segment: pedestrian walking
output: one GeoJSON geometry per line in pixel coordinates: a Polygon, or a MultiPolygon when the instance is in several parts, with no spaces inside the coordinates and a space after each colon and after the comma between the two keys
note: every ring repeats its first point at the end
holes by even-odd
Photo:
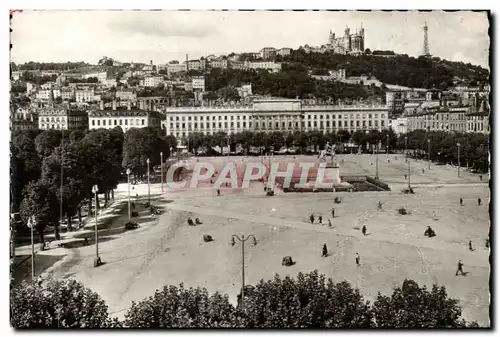
{"type": "Polygon", "coordinates": [[[481,198],[478,198],[478,206],[480,206],[482,201],[481,198]]]}
{"type": "Polygon", "coordinates": [[[464,199],[460,198],[460,205],[463,206],[463,200],[464,199]]]}
{"type": "Polygon", "coordinates": [[[86,236],[84,239],[84,245],[87,246],[88,244],[88,239],[86,236]]]}
{"type": "Polygon", "coordinates": [[[323,225],[322,224],[322,216],[319,216],[318,221],[319,219],[319,224],[323,225]]]}
{"type": "Polygon", "coordinates": [[[327,257],[328,255],[327,245],[325,242],[322,249],[322,257],[327,257]]]}
{"type": "Polygon", "coordinates": [[[362,234],[365,235],[366,235],[366,233],[367,229],[365,225],[363,225],[362,230],[362,234]]]}
{"type": "Polygon", "coordinates": [[[217,196],[220,196],[220,189],[217,189],[217,196]]]}
{"type": "Polygon", "coordinates": [[[425,173],[425,169],[423,167],[422,171],[423,175],[425,173]]]}
{"type": "Polygon", "coordinates": [[[331,213],[332,211],[332,218],[336,217],[335,216],[335,210],[333,207],[331,213]]]}
{"type": "Polygon", "coordinates": [[[138,199],[138,193],[136,193],[136,199],[138,199]]]}
{"type": "Polygon", "coordinates": [[[332,228],[332,224],[330,219],[329,218],[328,223],[329,228],[332,228]]]}
{"type": "Polygon", "coordinates": [[[463,264],[461,260],[459,260],[458,263],[456,274],[457,277],[459,273],[462,275],[463,275],[463,264]]]}
{"type": "Polygon", "coordinates": [[[407,174],[404,174],[405,181],[407,178],[407,174]]]}
{"type": "Polygon", "coordinates": [[[355,256],[356,265],[359,266],[360,264],[360,257],[358,253],[356,253],[355,256]]]}
{"type": "Polygon", "coordinates": [[[479,177],[481,182],[483,180],[483,176],[481,175],[479,177]]]}
{"type": "Polygon", "coordinates": [[[469,250],[472,251],[473,251],[472,243],[470,239],[469,244],[469,250]]]}
{"type": "Polygon", "coordinates": [[[311,224],[313,224],[315,219],[313,214],[310,215],[310,220],[311,224]]]}
{"type": "Polygon", "coordinates": [[[379,200],[378,205],[378,209],[381,210],[382,208],[382,204],[379,200]]]}

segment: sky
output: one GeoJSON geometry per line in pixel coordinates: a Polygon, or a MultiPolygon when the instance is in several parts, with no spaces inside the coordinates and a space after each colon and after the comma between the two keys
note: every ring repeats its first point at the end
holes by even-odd
{"type": "Polygon", "coordinates": [[[317,46],[327,43],[330,29],[340,37],[347,25],[353,33],[362,26],[365,30],[365,47],[374,50],[387,50],[417,56],[423,52],[423,25],[427,21],[429,38],[430,53],[434,56],[454,61],[463,61],[488,68],[490,41],[488,33],[489,23],[486,13],[462,12],[383,12],[275,11],[102,11],[66,11],[46,10],[40,11],[26,10],[14,15],[11,21],[11,60],[17,63],[30,61],[49,62],[83,61],[94,64],[105,55],[121,62],[148,62],[152,60],[154,64],[166,63],[171,60],[185,60],[186,54],[192,59],[213,54],[218,55],[233,52],[257,52],[265,46],[297,48],[304,45],[317,46]]]}

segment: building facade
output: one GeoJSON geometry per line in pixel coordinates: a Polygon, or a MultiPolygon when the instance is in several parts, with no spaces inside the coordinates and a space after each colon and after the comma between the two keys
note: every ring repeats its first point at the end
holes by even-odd
{"type": "Polygon", "coordinates": [[[130,101],[126,108],[118,108],[115,101],[113,101],[111,109],[105,109],[102,103],[99,110],[94,111],[90,111],[88,116],[89,122],[89,130],[102,128],[107,129],[112,129],[118,126],[125,132],[133,128],[137,128],[152,127],[161,128],[161,114],[155,111],[138,109],[131,106],[130,101]]]}
{"type": "Polygon", "coordinates": [[[489,134],[490,132],[489,115],[488,113],[484,113],[476,112],[477,113],[468,114],[467,117],[467,132],[470,133],[478,133],[489,134]]]}
{"type": "Polygon", "coordinates": [[[54,105],[49,107],[38,109],[38,128],[42,130],[54,129],[59,130],[71,130],[86,129],[88,126],[88,116],[86,111],[80,109],[72,108],[67,105],[54,105]]]}
{"type": "Polygon", "coordinates": [[[146,77],[144,80],[144,86],[149,87],[156,87],[160,84],[163,83],[163,77],[159,76],[156,76],[152,77],[146,77]]]}
{"type": "Polygon", "coordinates": [[[468,107],[456,107],[454,108],[440,107],[436,109],[429,109],[423,113],[416,115],[411,115],[407,116],[408,124],[408,131],[420,130],[454,132],[467,132],[467,115],[468,107]]]}
{"type": "Polygon", "coordinates": [[[363,53],[365,49],[364,28],[361,27],[360,32],[357,31],[353,34],[350,33],[350,30],[347,26],[344,32],[344,36],[338,37],[331,31],[329,37],[328,42],[325,47],[326,50],[332,51],[339,54],[356,54],[363,53]]]}
{"type": "Polygon", "coordinates": [[[285,56],[290,55],[292,51],[292,48],[290,48],[284,47],[286,48],[282,48],[276,51],[276,55],[285,56]]]}
{"type": "Polygon", "coordinates": [[[282,131],[280,132],[307,131],[317,130],[324,133],[342,130],[353,132],[358,130],[367,131],[375,129],[380,130],[388,128],[388,109],[384,106],[303,106],[300,100],[281,99],[255,100],[252,106],[218,107],[184,107],[178,108],[170,107],[166,109],[165,131],[167,135],[172,135],[179,139],[186,139],[190,133],[197,132],[211,135],[220,131],[232,134],[244,131],[265,132],[282,131]]]}
{"type": "Polygon", "coordinates": [[[276,49],[273,47],[264,47],[259,53],[261,58],[264,60],[266,60],[273,59],[276,55],[276,49]]]}
{"type": "Polygon", "coordinates": [[[216,68],[225,69],[228,67],[228,61],[227,59],[219,58],[220,59],[215,59],[211,61],[210,60],[210,65],[212,68],[216,68]]]}

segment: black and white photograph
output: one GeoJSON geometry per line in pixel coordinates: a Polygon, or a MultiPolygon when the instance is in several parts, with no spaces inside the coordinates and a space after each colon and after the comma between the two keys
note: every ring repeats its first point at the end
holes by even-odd
{"type": "Polygon", "coordinates": [[[492,13],[488,10],[373,11],[283,10],[102,10],[10,9],[9,140],[9,235],[10,265],[9,320],[11,329],[290,329],[492,329],[492,190],[492,13]]]}

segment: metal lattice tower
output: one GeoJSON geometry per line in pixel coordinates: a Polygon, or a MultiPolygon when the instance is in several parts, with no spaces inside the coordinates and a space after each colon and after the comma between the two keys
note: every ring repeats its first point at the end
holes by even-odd
{"type": "Polygon", "coordinates": [[[425,56],[430,56],[429,46],[428,37],[428,28],[427,23],[426,21],[424,27],[423,25],[424,37],[423,54],[425,56]]]}

